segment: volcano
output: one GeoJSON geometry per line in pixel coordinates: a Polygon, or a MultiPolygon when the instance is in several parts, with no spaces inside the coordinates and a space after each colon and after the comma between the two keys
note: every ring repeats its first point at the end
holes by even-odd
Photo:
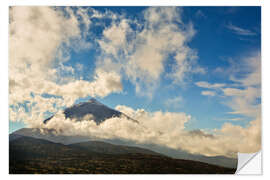
{"type": "MultiPolygon", "coordinates": [[[[84,120],[82,119],[88,115],[89,115],[91,116],[91,120],[94,120],[98,125],[103,122],[107,119],[115,117],[125,117],[128,119],[138,123],[139,122],[129,117],[123,113],[116,110],[110,108],[93,98],[92,97],[89,101],[80,103],[72,106],[64,110],[65,118],[69,118],[77,121],[84,120]]],[[[49,122],[53,117],[54,116],[51,116],[43,121],[44,123],[45,124],[49,122]]]]}

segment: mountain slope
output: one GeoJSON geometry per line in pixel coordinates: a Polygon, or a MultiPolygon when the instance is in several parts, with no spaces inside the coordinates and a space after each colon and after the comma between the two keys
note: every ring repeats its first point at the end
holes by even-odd
{"type": "MultiPolygon", "coordinates": [[[[9,147],[10,159],[20,160],[21,159],[28,159],[44,157],[44,158],[49,157],[63,157],[72,155],[77,154],[82,155],[86,155],[86,151],[74,149],[73,148],[59,143],[55,143],[42,139],[38,139],[30,137],[22,136],[21,137],[14,139],[13,140],[9,142],[9,147]]],[[[97,153],[92,152],[95,154],[97,153]]]]}
{"type": "Polygon", "coordinates": [[[121,145],[117,145],[100,141],[87,141],[89,142],[84,142],[72,144],[69,145],[69,147],[76,147],[80,149],[85,149],[83,150],[89,151],[106,154],[126,154],[133,153],[148,154],[157,155],[161,155],[161,154],[150,150],[138,147],[126,146],[121,145]]]}
{"type": "Polygon", "coordinates": [[[22,128],[12,133],[13,134],[24,136],[47,140],[52,142],[65,144],[69,144],[81,142],[92,140],[94,140],[89,137],[83,136],[65,136],[60,134],[56,131],[54,129],[36,128],[22,128]]]}
{"type": "MultiPolygon", "coordinates": [[[[97,100],[93,98],[89,100],[90,101],[80,103],[65,109],[64,111],[65,117],[66,118],[74,119],[79,121],[83,119],[84,117],[88,115],[98,124],[102,123],[104,121],[109,118],[115,117],[119,117],[123,116],[127,118],[128,119],[135,121],[133,122],[138,122],[127,116],[123,113],[116,110],[112,109],[97,101],[97,100]]],[[[52,116],[45,120],[44,121],[45,125],[48,121],[50,121],[53,116],[52,116]]]]}
{"type": "Polygon", "coordinates": [[[131,154],[129,153],[148,154],[164,156],[162,154],[143,148],[128,146],[121,145],[117,145],[100,141],[89,141],[66,145],[60,143],[50,142],[52,141],[37,138],[25,136],[14,134],[10,134],[9,137],[11,150],[13,150],[17,151],[22,150],[21,148],[27,152],[29,151],[40,154],[41,155],[47,155],[45,154],[53,155],[50,153],[56,153],[56,155],[64,150],[65,153],[60,155],[71,155],[66,153],[70,152],[74,154],[74,151],[78,151],[78,150],[82,153],[84,153],[89,154],[89,153],[97,155],[98,154],[131,154]]]}
{"type": "Polygon", "coordinates": [[[161,146],[154,144],[146,144],[142,147],[153,150],[156,152],[167,155],[173,158],[189,160],[204,162],[210,164],[217,165],[225,167],[234,168],[238,167],[237,166],[238,161],[237,158],[231,158],[223,156],[206,156],[199,154],[192,154],[187,152],[180,149],[174,149],[163,146],[161,146]]]}
{"type": "Polygon", "coordinates": [[[175,159],[159,155],[135,153],[119,154],[109,154],[96,153],[82,148],[50,142],[45,140],[22,136],[11,141],[9,147],[9,172],[12,174],[31,174],[35,173],[44,174],[64,174],[69,173],[78,174],[231,174],[235,172],[235,169],[225,168],[194,161],[175,159]]]}

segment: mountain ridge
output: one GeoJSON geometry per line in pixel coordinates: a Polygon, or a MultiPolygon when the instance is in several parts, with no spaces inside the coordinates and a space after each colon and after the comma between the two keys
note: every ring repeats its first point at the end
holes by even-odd
{"type": "Polygon", "coordinates": [[[100,141],[116,145],[120,145],[129,146],[148,149],[172,158],[191,160],[217,165],[225,167],[233,168],[237,167],[237,159],[228,158],[224,156],[217,156],[209,157],[201,155],[194,155],[183,151],[171,149],[163,146],[160,146],[152,144],[146,144],[142,145],[140,144],[136,144],[136,146],[130,144],[126,142],[123,142],[119,140],[112,140],[100,139],[83,136],[68,136],[53,134],[54,130],[52,129],[42,129],[44,130],[37,128],[36,129],[30,128],[23,128],[11,133],[13,134],[21,136],[25,136],[32,137],[38,139],[42,139],[50,141],[56,143],[60,143],[66,145],[70,145],[78,143],[81,143],[89,141],[100,141]],[[42,133],[43,130],[43,135],[42,133]]]}
{"type": "Polygon", "coordinates": [[[187,160],[175,159],[157,154],[148,154],[135,152],[131,152],[120,154],[113,154],[97,153],[88,149],[83,149],[76,146],[68,145],[64,145],[60,143],[54,143],[46,140],[29,137],[21,136],[10,141],[9,148],[9,174],[66,174],[70,173],[75,174],[231,174],[235,173],[236,169],[222,167],[205,163],[187,160]]]}

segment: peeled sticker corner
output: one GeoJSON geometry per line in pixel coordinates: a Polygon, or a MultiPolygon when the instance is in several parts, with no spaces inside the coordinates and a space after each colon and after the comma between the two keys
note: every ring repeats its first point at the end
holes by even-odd
{"type": "Polygon", "coordinates": [[[238,160],[237,169],[235,173],[235,174],[240,175],[262,175],[262,163],[261,161],[262,155],[261,151],[259,151],[255,153],[238,153],[238,160]]]}

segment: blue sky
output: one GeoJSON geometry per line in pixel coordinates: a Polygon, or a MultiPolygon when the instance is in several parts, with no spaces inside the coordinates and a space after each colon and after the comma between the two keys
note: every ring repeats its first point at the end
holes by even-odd
{"type": "MultiPolygon", "coordinates": [[[[186,22],[192,22],[197,32],[192,41],[188,43],[191,48],[196,49],[199,57],[198,61],[200,65],[206,68],[208,72],[204,75],[194,75],[187,86],[183,88],[181,86],[173,87],[167,87],[171,85],[164,80],[163,81],[164,86],[160,87],[155,93],[154,97],[150,100],[146,97],[137,97],[132,86],[128,81],[124,83],[124,90],[128,94],[113,94],[99,100],[111,107],[121,104],[127,105],[136,108],[143,108],[152,111],[161,110],[165,111],[186,112],[193,115],[198,120],[190,126],[191,129],[202,128],[219,128],[225,121],[216,119],[224,119],[228,118],[227,113],[231,109],[220,103],[220,98],[203,96],[200,94],[201,88],[196,86],[191,82],[202,81],[208,81],[214,83],[223,82],[230,83],[228,78],[214,73],[215,69],[219,67],[230,67],[228,59],[235,58],[236,62],[240,55],[247,54],[249,51],[260,50],[261,39],[260,38],[260,7],[184,7],[183,18],[186,22]],[[245,36],[237,33],[227,28],[228,23],[256,33],[254,36],[245,36]],[[178,103],[181,105],[175,107],[167,107],[164,103],[169,98],[174,98],[179,96],[183,97],[183,102],[178,103]]],[[[145,8],[114,8],[110,10],[118,12],[131,12],[137,15],[145,8]]],[[[246,121],[242,122],[234,122],[242,125],[246,124],[246,121]]]]}
{"type": "Polygon", "coordinates": [[[260,117],[260,90],[261,86],[260,71],[261,29],[261,7],[178,7],[174,8],[166,7],[157,8],[141,7],[99,7],[53,8],[49,7],[36,11],[32,9],[14,8],[10,10],[12,19],[10,25],[11,33],[10,44],[11,54],[20,48],[16,55],[10,57],[10,133],[22,127],[37,127],[40,121],[34,119],[44,119],[64,108],[78,102],[85,101],[93,97],[112,108],[122,105],[134,109],[143,109],[148,112],[161,112],[184,113],[192,117],[185,125],[186,130],[202,129],[208,132],[212,132],[216,129],[222,129],[226,123],[236,127],[246,128],[260,117]],[[37,18],[32,20],[31,13],[37,18]]]}
{"type": "MultiPolygon", "coordinates": [[[[237,61],[243,56],[248,56],[249,52],[260,51],[261,47],[260,20],[260,7],[185,7],[181,9],[182,22],[187,24],[192,23],[196,33],[189,42],[187,42],[188,47],[194,49],[198,55],[197,63],[206,70],[206,74],[193,74],[189,76],[185,84],[175,85],[164,76],[165,73],[161,74],[160,83],[159,87],[153,92],[152,98],[137,95],[133,84],[127,79],[123,80],[123,93],[113,93],[101,98],[97,97],[101,102],[113,108],[120,104],[129,106],[135,108],[143,108],[149,111],[155,111],[159,110],[173,112],[186,112],[196,119],[194,123],[187,126],[191,129],[204,128],[220,128],[228,116],[228,112],[231,111],[230,107],[220,103],[220,97],[205,96],[201,95],[202,88],[194,85],[194,82],[201,81],[205,81],[213,83],[232,83],[226,75],[215,73],[216,68],[231,68],[230,60],[237,61]],[[167,100],[176,98],[178,97],[182,98],[179,102],[171,106],[166,105],[167,100]],[[231,28],[229,26],[238,28],[250,33],[244,33],[231,28]]],[[[82,79],[91,80],[93,74],[96,66],[94,62],[100,57],[100,51],[98,45],[94,43],[94,48],[78,51],[70,50],[70,60],[63,64],[74,67],[79,63],[85,68],[80,72],[75,72],[75,76],[82,76],[82,79]]],[[[139,24],[142,20],[142,12],[148,7],[93,7],[100,12],[110,11],[117,14],[124,14],[132,19],[137,19],[139,24]]],[[[95,25],[90,31],[92,33],[85,39],[91,41],[102,38],[102,31],[110,26],[110,19],[95,20],[103,25],[95,25]]],[[[23,127],[23,123],[10,123],[10,132],[23,127]]],[[[250,118],[245,118],[246,120],[234,122],[236,124],[245,125],[250,118]]],[[[166,63],[170,63],[169,57],[166,63]]],[[[91,97],[87,95],[86,99],[91,97]]]]}

